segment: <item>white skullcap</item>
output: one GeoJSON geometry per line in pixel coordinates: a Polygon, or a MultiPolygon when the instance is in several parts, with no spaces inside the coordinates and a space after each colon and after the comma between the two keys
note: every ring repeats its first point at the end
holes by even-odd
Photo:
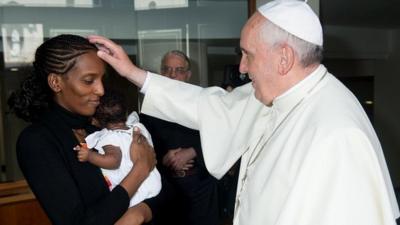
{"type": "Polygon", "coordinates": [[[323,34],[321,25],[318,17],[317,16],[306,2],[297,0],[275,0],[259,7],[258,10],[263,16],[276,25],[284,30],[297,37],[308,42],[321,46],[323,45],[323,34]]]}

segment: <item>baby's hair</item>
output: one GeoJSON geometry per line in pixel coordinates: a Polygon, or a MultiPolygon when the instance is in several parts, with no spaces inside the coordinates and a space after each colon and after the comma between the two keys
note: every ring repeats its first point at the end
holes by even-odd
{"type": "Polygon", "coordinates": [[[100,126],[104,128],[111,123],[115,123],[126,122],[127,116],[127,109],[125,105],[125,100],[124,95],[114,90],[106,90],[104,95],[100,99],[100,104],[97,108],[95,113],[93,117],[97,120],[100,126]]]}
{"type": "Polygon", "coordinates": [[[78,57],[91,51],[97,52],[96,46],[90,43],[86,38],[76,35],[64,34],[52,38],[46,41],[37,48],[35,55],[35,60],[33,63],[33,69],[31,75],[22,82],[19,90],[14,91],[10,96],[8,100],[8,104],[11,110],[20,118],[29,122],[37,120],[43,111],[48,108],[49,103],[51,102],[54,94],[48,84],[47,77],[52,73],[62,76],[69,72],[74,66],[78,57]]]}

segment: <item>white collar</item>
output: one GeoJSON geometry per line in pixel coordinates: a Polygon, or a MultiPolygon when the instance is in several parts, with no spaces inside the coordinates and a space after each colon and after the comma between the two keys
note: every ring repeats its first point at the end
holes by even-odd
{"type": "Polygon", "coordinates": [[[312,73],[308,75],[302,80],[298,83],[282,94],[273,100],[272,104],[271,109],[275,111],[279,114],[285,114],[289,111],[297,104],[305,98],[308,93],[313,90],[313,89],[320,81],[326,73],[327,69],[321,64],[312,73]]]}

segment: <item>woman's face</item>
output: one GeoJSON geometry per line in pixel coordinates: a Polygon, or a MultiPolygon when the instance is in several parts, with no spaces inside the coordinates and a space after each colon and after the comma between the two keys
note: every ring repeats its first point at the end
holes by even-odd
{"type": "Polygon", "coordinates": [[[63,76],[59,76],[59,80],[60,90],[55,93],[55,99],[57,103],[73,113],[79,114],[85,116],[90,116],[94,114],[97,106],[98,106],[100,97],[104,94],[104,90],[102,81],[105,71],[105,63],[97,56],[95,51],[91,51],[82,55],[81,55],[76,59],[76,63],[70,71],[63,76]]]}

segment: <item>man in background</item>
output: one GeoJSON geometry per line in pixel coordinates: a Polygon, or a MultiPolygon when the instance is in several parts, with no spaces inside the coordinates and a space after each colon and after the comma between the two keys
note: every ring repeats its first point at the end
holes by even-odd
{"type": "MultiPolygon", "coordinates": [[[[140,120],[146,127],[152,136],[155,151],[157,156],[158,164],[158,168],[163,177],[169,181],[175,189],[178,199],[163,212],[163,217],[170,221],[168,223],[163,219],[163,224],[202,225],[217,225],[219,217],[218,212],[217,180],[209,174],[205,166],[201,148],[199,132],[197,131],[180,125],[143,114],[140,114],[140,120]]],[[[191,78],[191,63],[189,59],[183,52],[177,50],[173,50],[166,53],[162,58],[160,71],[162,75],[175,80],[186,82],[191,78]]]]}

